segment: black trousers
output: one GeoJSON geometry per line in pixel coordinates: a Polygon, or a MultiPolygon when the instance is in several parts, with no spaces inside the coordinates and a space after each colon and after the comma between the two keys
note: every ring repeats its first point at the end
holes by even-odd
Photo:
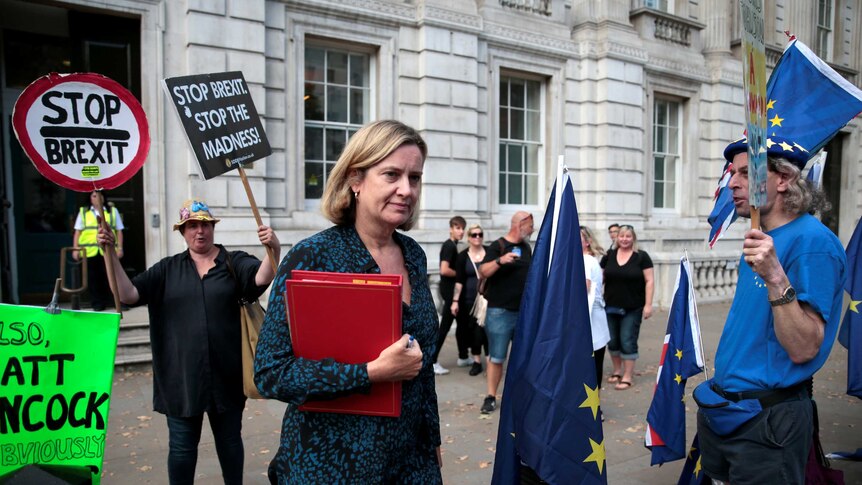
{"type": "Polygon", "coordinates": [[[94,308],[101,308],[113,306],[113,295],[110,289],[103,255],[97,254],[95,256],[89,257],[87,261],[88,279],[87,283],[91,299],[91,303],[94,308]]]}

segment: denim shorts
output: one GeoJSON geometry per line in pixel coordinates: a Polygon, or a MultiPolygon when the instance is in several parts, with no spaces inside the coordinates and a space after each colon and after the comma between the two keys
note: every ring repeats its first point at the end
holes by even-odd
{"type": "Polygon", "coordinates": [[[643,308],[632,310],[625,310],[623,315],[613,312],[613,307],[606,307],[607,318],[610,335],[610,340],[608,344],[609,353],[613,356],[620,356],[625,360],[635,360],[639,357],[638,352],[638,346],[639,330],[642,322],[643,308]]]}
{"type": "Polygon", "coordinates": [[[512,342],[515,328],[520,312],[507,310],[502,308],[496,308],[488,307],[486,316],[485,329],[487,335],[489,348],[490,361],[497,364],[502,364],[506,360],[510,343],[512,342]]]}

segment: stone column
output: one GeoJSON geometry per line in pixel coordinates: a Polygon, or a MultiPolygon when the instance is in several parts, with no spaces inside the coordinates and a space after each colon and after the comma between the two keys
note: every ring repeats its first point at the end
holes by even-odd
{"type": "Polygon", "coordinates": [[[715,53],[726,55],[730,53],[731,19],[730,5],[727,0],[705,0],[703,6],[703,17],[706,27],[703,32],[704,40],[704,54],[708,56],[715,53]]]}

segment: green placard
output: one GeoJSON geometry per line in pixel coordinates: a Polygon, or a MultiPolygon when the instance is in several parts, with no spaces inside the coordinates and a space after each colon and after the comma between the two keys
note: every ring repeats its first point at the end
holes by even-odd
{"type": "Polygon", "coordinates": [[[0,304],[0,436],[0,479],[30,464],[88,467],[93,471],[93,483],[99,483],[105,446],[115,354],[121,316],[116,313],[85,312],[64,310],[56,315],[49,314],[39,307],[0,304]]]}

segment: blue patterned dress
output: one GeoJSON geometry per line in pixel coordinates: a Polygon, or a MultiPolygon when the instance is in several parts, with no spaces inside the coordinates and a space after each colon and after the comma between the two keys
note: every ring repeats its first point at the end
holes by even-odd
{"type": "Polygon", "coordinates": [[[284,297],[285,282],[293,269],[336,272],[379,273],[380,269],[362,242],[353,226],[335,226],[299,242],[284,258],[276,275],[258,345],[255,363],[255,381],[263,396],[289,403],[283,421],[279,450],[269,469],[270,481],[281,484],[372,484],[385,483],[430,484],[443,483],[436,457],[436,449],[440,444],[439,419],[432,362],[438,323],[437,315],[428,284],[425,253],[413,239],[396,232],[393,237],[402,250],[411,286],[411,305],[403,307],[403,332],[414,335],[423,349],[423,368],[415,379],[403,381],[401,417],[397,418],[299,411],[296,406],[310,400],[328,399],[358,392],[368,392],[371,386],[365,364],[345,364],[329,359],[317,362],[294,356],[288,329],[284,297]]]}

